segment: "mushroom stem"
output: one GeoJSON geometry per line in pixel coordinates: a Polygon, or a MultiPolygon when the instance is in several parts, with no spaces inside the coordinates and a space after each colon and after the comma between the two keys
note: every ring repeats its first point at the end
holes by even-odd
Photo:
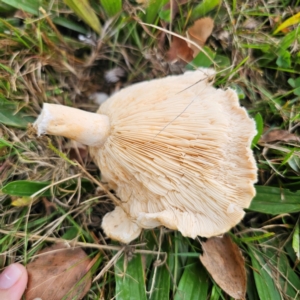
{"type": "Polygon", "coordinates": [[[42,111],[38,118],[33,125],[37,129],[38,135],[47,134],[61,136],[72,139],[88,146],[102,146],[109,135],[110,129],[110,122],[108,116],[95,113],[86,112],[81,110],[61,105],[44,103],[42,111]]]}

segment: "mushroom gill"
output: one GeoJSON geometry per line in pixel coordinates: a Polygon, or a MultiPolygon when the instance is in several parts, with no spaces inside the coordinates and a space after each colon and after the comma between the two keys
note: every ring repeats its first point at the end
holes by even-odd
{"type": "MultiPolygon", "coordinates": [[[[254,185],[257,177],[257,168],[250,146],[252,140],[256,133],[255,124],[244,108],[240,107],[236,92],[230,89],[224,90],[214,88],[210,81],[215,71],[208,69],[201,69],[196,71],[135,84],[121,90],[102,104],[97,112],[101,120],[93,125],[80,121],[79,112],[75,121],[92,133],[94,143],[88,143],[92,157],[99,167],[104,181],[112,188],[120,199],[120,205],[113,211],[105,215],[102,225],[105,232],[111,238],[127,243],[138,237],[142,228],[152,228],[163,225],[171,229],[178,230],[185,236],[193,238],[197,236],[208,237],[222,234],[240,222],[244,215],[244,208],[248,208],[255,193],[254,185]],[[97,139],[94,138],[95,131],[99,132],[97,139]]],[[[40,133],[39,124],[43,124],[43,132],[55,134],[53,127],[50,131],[40,118],[34,123],[40,133]]],[[[51,112],[51,122],[55,122],[55,112],[51,112]]]]}

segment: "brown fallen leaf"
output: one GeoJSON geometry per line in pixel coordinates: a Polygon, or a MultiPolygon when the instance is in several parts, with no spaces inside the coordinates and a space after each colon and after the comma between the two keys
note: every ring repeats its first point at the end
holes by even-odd
{"type": "Polygon", "coordinates": [[[202,244],[203,254],[199,257],[202,263],[215,281],[227,294],[236,299],[245,299],[246,289],[246,270],[244,264],[244,259],[238,247],[227,234],[222,237],[212,237],[202,244]]]}
{"type": "Polygon", "coordinates": [[[76,299],[82,299],[89,289],[91,285],[91,275],[89,272],[91,260],[81,248],[67,248],[64,244],[60,243],[46,248],[38,253],[39,256],[32,262],[27,265],[28,277],[28,285],[25,294],[26,300],[32,300],[36,298],[56,300],[67,299],[65,300],[76,299]]]}
{"type": "Polygon", "coordinates": [[[294,134],[293,134],[286,130],[279,130],[275,129],[265,133],[265,134],[262,135],[259,141],[261,143],[267,143],[279,141],[288,142],[293,142],[291,141],[298,142],[300,141],[300,137],[294,134]]]}
{"type": "MultiPolygon", "coordinates": [[[[186,33],[188,38],[192,41],[199,45],[200,47],[204,46],[208,38],[211,34],[213,30],[214,26],[214,21],[210,17],[207,17],[199,19],[190,27],[189,27],[186,33]]],[[[192,44],[188,44],[188,45],[193,51],[193,57],[197,56],[197,55],[200,51],[201,50],[192,44]]]]}
{"type": "Polygon", "coordinates": [[[189,47],[186,41],[182,39],[177,37],[178,36],[173,36],[172,39],[172,43],[171,43],[169,51],[167,53],[167,57],[168,61],[173,62],[179,60],[180,60],[187,63],[191,61],[193,58],[193,50],[190,48],[189,47]]]}

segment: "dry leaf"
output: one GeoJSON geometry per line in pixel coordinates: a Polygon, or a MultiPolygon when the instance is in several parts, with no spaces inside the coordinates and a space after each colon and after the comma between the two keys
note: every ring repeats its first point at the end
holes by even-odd
{"type": "MultiPolygon", "coordinates": [[[[192,26],[188,28],[187,33],[187,37],[192,41],[196,43],[200,46],[203,47],[205,44],[208,38],[211,34],[213,30],[214,26],[214,21],[210,17],[206,17],[204,18],[198,19],[192,26]]],[[[193,50],[193,55],[195,58],[200,51],[200,49],[195,46],[191,44],[187,45],[193,50]]]]}
{"type": "Polygon", "coordinates": [[[51,202],[45,197],[42,198],[42,199],[45,209],[46,214],[47,216],[52,215],[50,214],[57,210],[56,204],[52,202],[51,202]]]}
{"type": "Polygon", "coordinates": [[[300,141],[300,137],[294,134],[293,134],[286,130],[272,130],[262,135],[259,142],[262,143],[267,143],[279,141],[288,142],[293,142],[291,141],[298,142],[300,141]]]}
{"type": "Polygon", "coordinates": [[[202,244],[203,254],[200,258],[202,263],[215,281],[227,294],[236,299],[245,299],[246,289],[246,270],[244,264],[244,260],[238,247],[227,234],[222,237],[215,237],[209,238],[206,242],[202,244]]]}
{"type": "Polygon", "coordinates": [[[25,294],[26,300],[32,300],[36,298],[56,300],[67,299],[65,300],[76,299],[82,299],[89,289],[91,285],[91,275],[89,272],[91,260],[81,248],[66,248],[64,244],[60,243],[51,246],[44,249],[38,253],[39,256],[32,262],[27,265],[28,277],[28,286],[25,294]]]}
{"type": "Polygon", "coordinates": [[[175,36],[172,37],[172,42],[169,50],[167,54],[167,57],[168,61],[173,62],[179,60],[186,62],[186,63],[191,61],[193,58],[193,52],[191,48],[190,49],[186,41],[182,39],[175,36]]]}

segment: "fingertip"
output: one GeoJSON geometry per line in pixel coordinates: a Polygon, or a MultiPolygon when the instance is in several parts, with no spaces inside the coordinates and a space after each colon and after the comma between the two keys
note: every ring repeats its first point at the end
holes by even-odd
{"type": "Polygon", "coordinates": [[[26,287],[28,279],[27,271],[25,267],[22,265],[18,263],[14,263],[9,266],[4,270],[0,276],[0,299],[18,300],[21,299],[26,287]]]}

